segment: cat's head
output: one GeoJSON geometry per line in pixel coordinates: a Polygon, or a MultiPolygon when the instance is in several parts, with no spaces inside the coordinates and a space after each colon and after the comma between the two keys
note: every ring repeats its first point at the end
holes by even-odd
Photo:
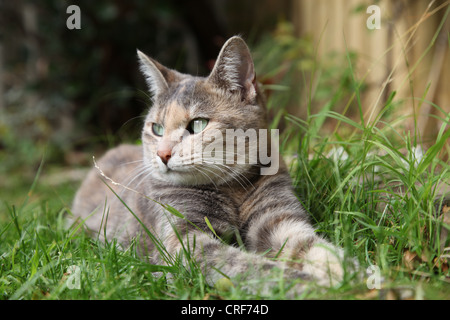
{"type": "MultiPolygon", "coordinates": [[[[258,165],[253,158],[249,159],[249,150],[255,149],[258,142],[249,137],[245,138],[247,148],[238,150],[236,145],[227,147],[226,133],[239,132],[248,133],[266,128],[265,109],[257,88],[254,66],[248,47],[240,37],[232,37],[223,45],[212,72],[208,77],[199,77],[183,74],[163,66],[138,50],[140,66],[153,97],[153,104],[146,118],[142,134],[144,153],[144,162],[146,166],[152,168],[154,177],[171,183],[194,185],[207,184],[220,185],[232,180],[245,181],[247,173],[258,165]],[[244,160],[237,161],[238,152],[245,153],[244,160]]],[[[236,143],[239,139],[232,138],[236,143]]]]}

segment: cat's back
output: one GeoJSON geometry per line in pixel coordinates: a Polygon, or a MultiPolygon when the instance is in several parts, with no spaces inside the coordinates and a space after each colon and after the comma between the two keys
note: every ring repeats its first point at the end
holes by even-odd
{"type": "Polygon", "coordinates": [[[118,194],[124,187],[114,184],[117,183],[123,185],[129,184],[143,162],[142,147],[133,145],[123,144],[108,151],[105,155],[95,162],[96,166],[92,168],[85,179],[82,183],[73,201],[72,212],[83,219],[87,217],[96,209],[101,210],[101,205],[104,204],[107,197],[111,198],[112,193],[104,181],[110,179],[115,182],[107,184],[118,194]]]}

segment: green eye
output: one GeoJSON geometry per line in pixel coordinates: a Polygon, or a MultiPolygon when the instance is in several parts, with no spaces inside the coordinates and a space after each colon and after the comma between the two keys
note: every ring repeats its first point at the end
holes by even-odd
{"type": "Polygon", "coordinates": [[[188,128],[189,131],[194,134],[202,132],[204,130],[208,123],[208,121],[207,119],[199,118],[200,119],[195,119],[190,122],[188,128]]]}
{"type": "Polygon", "coordinates": [[[162,136],[164,133],[164,127],[158,124],[154,123],[153,122],[152,129],[153,133],[158,136],[162,136]]]}

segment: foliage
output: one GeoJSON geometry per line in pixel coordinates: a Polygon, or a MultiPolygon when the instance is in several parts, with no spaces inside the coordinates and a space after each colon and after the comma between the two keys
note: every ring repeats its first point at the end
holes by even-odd
{"type": "Polygon", "coordinates": [[[205,17],[204,22],[209,24],[209,28],[201,34],[195,33],[194,7],[175,1],[146,1],[142,0],[126,1],[76,1],[46,0],[37,2],[25,0],[0,2],[0,45],[3,49],[3,86],[5,107],[0,109],[0,158],[3,170],[19,170],[27,166],[37,167],[45,151],[47,161],[71,164],[70,151],[110,147],[118,141],[138,139],[140,133],[142,116],[149,104],[145,83],[138,70],[136,47],[165,64],[178,70],[194,73],[207,71],[207,60],[212,59],[211,50],[216,55],[221,45],[201,37],[223,36],[212,16],[205,17]],[[81,11],[81,29],[70,30],[66,26],[67,6],[77,4],[81,11]],[[24,151],[30,147],[34,149],[26,161],[24,151]],[[17,156],[12,161],[10,154],[17,156]]]}
{"type": "MultiPolygon", "coordinates": [[[[340,112],[347,110],[357,110],[357,103],[353,101],[347,102],[354,91],[352,79],[352,70],[347,61],[347,57],[332,52],[320,61],[317,57],[317,44],[307,37],[295,37],[293,24],[286,22],[280,22],[274,32],[262,38],[253,49],[258,78],[268,98],[267,104],[272,120],[272,126],[276,128],[287,129],[290,125],[284,120],[291,115],[304,119],[311,114],[325,109],[340,112]],[[329,100],[329,96],[334,98],[329,100]]],[[[348,57],[353,64],[356,59],[356,53],[349,52],[348,57]]],[[[364,93],[365,83],[361,83],[360,91],[364,93]]],[[[333,119],[326,119],[328,123],[333,119]]]]}
{"type": "MultiPolygon", "coordinates": [[[[363,270],[370,265],[379,266],[383,279],[380,290],[369,290],[364,279],[352,278],[351,273],[342,285],[325,291],[309,292],[304,298],[367,299],[406,298],[449,299],[449,239],[444,236],[450,228],[448,214],[449,200],[440,194],[441,188],[450,186],[450,166],[445,160],[450,152],[446,143],[450,138],[449,115],[444,116],[438,135],[425,151],[413,138],[398,127],[403,119],[390,119],[390,111],[396,103],[394,90],[378,114],[369,122],[364,122],[359,96],[364,93],[364,84],[354,76],[353,67],[356,56],[350,53],[343,57],[336,56],[327,62],[317,61],[313,44],[307,39],[297,39],[288,25],[281,25],[278,31],[255,46],[255,61],[264,86],[269,89],[268,104],[274,118],[274,125],[284,126],[282,151],[288,161],[299,199],[310,212],[314,223],[320,233],[345,249],[348,256],[357,257],[363,270]],[[300,115],[290,114],[288,108],[300,102],[306,112],[300,115]],[[357,111],[347,115],[350,105],[357,111]],[[338,67],[329,68],[328,62],[338,67]]],[[[36,173],[34,181],[23,180],[0,190],[4,203],[0,215],[0,298],[5,299],[251,299],[261,297],[249,296],[242,288],[220,284],[214,287],[207,286],[201,272],[189,257],[189,248],[185,248],[182,255],[168,258],[165,266],[152,265],[138,256],[136,242],[123,249],[114,241],[103,243],[95,238],[91,238],[76,225],[66,226],[66,216],[70,214],[70,202],[78,184],[65,183],[52,187],[43,180],[48,170],[46,162],[33,168],[36,173]],[[80,289],[70,289],[68,283],[70,266],[78,266],[81,270],[80,289]],[[189,268],[183,267],[182,259],[187,259],[189,268]]],[[[40,150],[24,144],[15,145],[12,135],[6,144],[35,160],[41,158],[40,150]]],[[[280,280],[280,287],[273,292],[273,299],[283,299],[290,284],[280,280]]],[[[11,179],[21,180],[23,176],[17,175],[11,179]]],[[[172,211],[181,217],[183,212],[172,211]]]]}

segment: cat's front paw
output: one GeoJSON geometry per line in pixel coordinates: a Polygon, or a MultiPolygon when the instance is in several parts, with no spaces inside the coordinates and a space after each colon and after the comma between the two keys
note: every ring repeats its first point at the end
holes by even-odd
{"type": "Polygon", "coordinates": [[[321,286],[332,287],[337,285],[343,281],[344,277],[344,270],[343,266],[344,256],[342,249],[337,248],[325,243],[317,243],[306,253],[302,260],[303,271],[314,279],[317,284],[321,286]]]}

